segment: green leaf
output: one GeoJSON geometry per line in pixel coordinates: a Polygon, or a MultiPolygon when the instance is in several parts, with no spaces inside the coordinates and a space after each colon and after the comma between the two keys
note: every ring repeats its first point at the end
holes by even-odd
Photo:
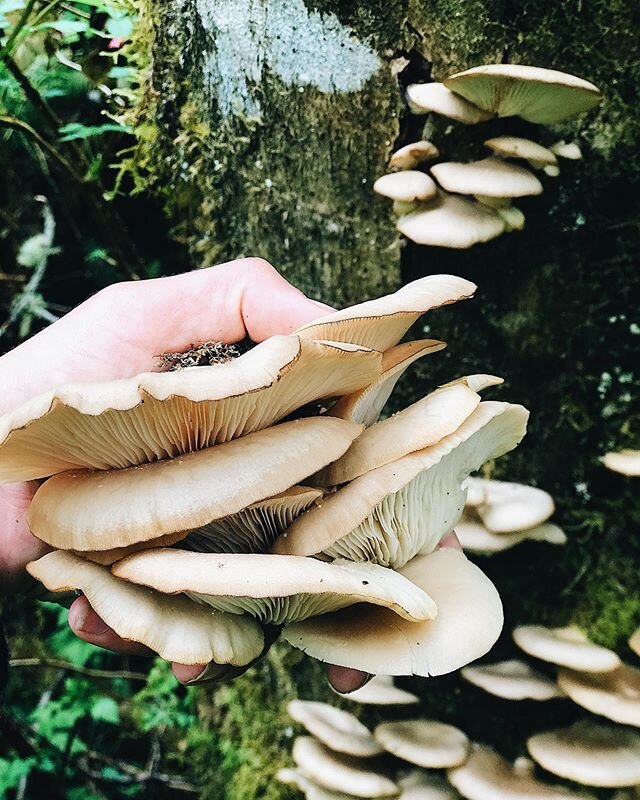
{"type": "Polygon", "coordinates": [[[90,711],[90,716],[95,720],[116,724],[120,722],[118,703],[111,697],[101,696],[95,701],[90,711]]]}
{"type": "Polygon", "coordinates": [[[65,142],[81,139],[86,139],[101,135],[108,132],[127,133],[131,133],[131,128],[114,123],[107,123],[100,125],[94,125],[90,126],[79,123],[68,123],[59,129],[60,135],[60,141],[65,142]]]}
{"type": "Polygon", "coordinates": [[[89,27],[87,22],[85,21],[66,19],[60,19],[39,24],[31,29],[33,31],[38,31],[48,29],[53,29],[65,36],[75,35],[87,31],[89,27]]]}
{"type": "Polygon", "coordinates": [[[10,759],[0,758],[0,796],[5,796],[6,790],[15,789],[23,778],[29,774],[32,769],[36,764],[36,760],[33,756],[25,759],[10,759]]]}

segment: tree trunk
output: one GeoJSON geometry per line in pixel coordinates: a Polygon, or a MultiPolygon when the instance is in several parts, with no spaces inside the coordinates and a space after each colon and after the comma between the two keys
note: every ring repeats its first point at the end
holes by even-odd
{"type": "MultiPolygon", "coordinates": [[[[495,475],[542,486],[557,498],[557,520],[571,537],[566,549],[530,543],[482,563],[502,591],[506,610],[505,634],[494,652],[496,658],[515,656],[508,633],[516,623],[580,623],[596,639],[629,655],[623,642],[640,619],[638,585],[640,504],[630,481],[607,472],[597,458],[608,449],[639,445],[638,342],[637,299],[640,289],[637,260],[639,111],[635,100],[640,72],[637,2],[518,2],[479,0],[308,2],[297,0],[159,0],[146,6],[153,19],[153,65],[144,105],[145,159],[177,237],[188,243],[195,267],[250,254],[266,257],[298,286],[315,297],[339,306],[393,291],[402,282],[430,273],[455,272],[480,284],[476,300],[432,314],[416,330],[449,340],[449,350],[430,359],[405,379],[402,400],[416,399],[438,383],[469,372],[493,372],[507,378],[496,397],[525,403],[533,412],[529,435],[517,453],[498,462],[495,475]],[[405,245],[395,231],[389,202],[371,192],[394,147],[425,136],[437,144],[445,159],[462,160],[481,155],[483,140],[497,131],[530,135],[548,144],[561,138],[579,141],[585,161],[562,163],[560,177],[545,180],[545,194],[522,202],[527,228],[464,252],[405,245]],[[497,61],[531,64],[572,72],[599,84],[607,99],[598,110],[550,131],[511,119],[466,128],[443,119],[411,117],[402,98],[408,82],[442,78],[460,69],[497,61]]],[[[293,684],[287,676],[300,657],[277,650],[278,657],[201,705],[203,717],[211,720],[211,744],[201,752],[208,797],[232,800],[289,796],[272,781],[273,770],[287,762],[283,700],[299,688],[309,697],[323,694],[318,667],[296,665],[293,684]]],[[[508,756],[521,754],[527,733],[574,717],[562,703],[501,718],[508,711],[454,677],[406,683],[423,695],[426,713],[459,723],[471,736],[496,744],[508,756]]]]}

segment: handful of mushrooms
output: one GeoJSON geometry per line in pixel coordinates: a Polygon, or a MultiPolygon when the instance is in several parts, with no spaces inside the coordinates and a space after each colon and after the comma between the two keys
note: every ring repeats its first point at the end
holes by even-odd
{"type": "Polygon", "coordinates": [[[485,462],[513,449],[525,434],[528,412],[520,405],[480,400],[479,390],[502,381],[482,374],[453,380],[390,419],[376,422],[398,379],[411,363],[446,346],[434,339],[397,344],[422,313],[473,296],[475,285],[458,277],[436,274],[408,284],[396,293],[330,314],[287,336],[273,336],[231,362],[108,382],[65,385],[35,398],[0,419],[0,482],[48,478],[36,493],[27,519],[32,532],[55,549],[27,568],[50,592],[82,591],[98,614],[123,638],[141,642],[165,658],[187,664],[214,662],[231,667],[250,665],[265,649],[264,626],[277,626],[290,644],[326,662],[384,675],[439,675],[457,669],[488,651],[502,628],[502,607],[495,586],[461,552],[437,547],[461,516],[465,502],[464,480],[485,462]]]}

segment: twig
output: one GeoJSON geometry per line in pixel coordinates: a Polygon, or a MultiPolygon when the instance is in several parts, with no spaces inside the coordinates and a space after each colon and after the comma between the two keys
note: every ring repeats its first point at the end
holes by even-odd
{"type": "Polygon", "coordinates": [[[9,663],[11,668],[16,667],[49,667],[68,671],[94,678],[119,679],[146,681],[148,676],[144,673],[121,670],[107,670],[97,669],[76,665],[72,663],[57,659],[45,657],[32,657],[34,658],[11,659],[9,663]]]}
{"type": "Polygon", "coordinates": [[[26,276],[17,274],[9,274],[0,272],[0,281],[12,282],[23,283],[27,280],[26,276]]]}
{"type": "MultiPolygon", "coordinates": [[[[171,789],[197,794],[201,790],[196,786],[188,782],[180,776],[141,768],[89,749],[77,762],[81,770],[90,777],[102,781],[110,781],[125,784],[139,783],[144,784],[154,781],[167,785],[171,789]],[[105,778],[101,769],[93,769],[88,762],[93,761],[115,767],[122,775],[105,778]]],[[[149,763],[155,761],[153,749],[149,763]]]]}
{"type": "Polygon", "coordinates": [[[3,58],[9,72],[20,86],[24,94],[31,104],[40,111],[47,121],[53,132],[57,134],[58,128],[62,125],[62,121],[54,112],[51,107],[40,93],[33,85],[29,79],[21,70],[11,55],[9,53],[3,58]]]}

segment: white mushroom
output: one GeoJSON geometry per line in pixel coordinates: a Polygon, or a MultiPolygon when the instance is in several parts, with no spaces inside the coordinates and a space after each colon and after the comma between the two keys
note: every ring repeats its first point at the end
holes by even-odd
{"type": "Polygon", "coordinates": [[[574,702],[595,714],[603,716],[618,723],[640,727],[640,670],[623,663],[618,669],[604,673],[588,673],[562,669],[558,675],[558,685],[574,702]]]}
{"type": "Polygon", "coordinates": [[[475,510],[486,527],[492,532],[501,534],[528,530],[544,523],[554,512],[555,508],[553,499],[550,494],[538,488],[511,482],[497,481],[471,477],[465,482],[468,488],[472,487],[474,494],[485,493],[482,502],[475,502],[475,510]]]}
{"type": "Polygon", "coordinates": [[[543,674],[535,670],[526,663],[518,660],[510,660],[498,663],[465,667],[461,671],[461,676],[466,680],[493,695],[506,699],[518,701],[528,699],[544,701],[564,696],[554,682],[543,674]]]}
{"type": "Polygon", "coordinates": [[[422,141],[413,142],[400,148],[392,154],[388,164],[389,168],[393,170],[410,170],[427,160],[435,159],[439,157],[439,151],[437,147],[429,141],[421,140],[422,141]]]}
{"type": "Polygon", "coordinates": [[[442,187],[449,192],[468,195],[478,195],[486,197],[511,198],[542,194],[543,189],[542,184],[534,174],[522,166],[494,157],[489,157],[482,160],[467,163],[457,162],[442,162],[432,167],[431,172],[442,187]]]}
{"type": "Polygon", "coordinates": [[[640,476],[640,450],[624,449],[618,452],[611,452],[606,454],[602,459],[603,464],[609,469],[627,476],[635,477],[640,476]]]}
{"type": "Polygon", "coordinates": [[[385,751],[374,738],[368,728],[364,725],[352,714],[325,703],[319,702],[299,700],[293,700],[288,703],[287,710],[292,719],[304,726],[308,732],[334,751],[360,757],[370,757],[381,754],[385,751]]]}
{"type": "Polygon", "coordinates": [[[457,728],[437,721],[422,719],[415,719],[382,723],[375,728],[374,733],[375,738],[386,751],[405,761],[420,767],[438,769],[452,767],[464,763],[469,755],[469,741],[465,734],[457,728]]]}
{"type": "Polygon", "coordinates": [[[387,174],[377,179],[373,185],[374,192],[390,199],[409,203],[428,200],[437,196],[437,188],[435,183],[429,176],[422,172],[410,170],[387,174]]]}
{"type": "Polygon", "coordinates": [[[419,703],[419,698],[415,695],[396,686],[392,676],[379,675],[374,677],[361,688],[347,694],[339,693],[342,698],[363,704],[386,706],[397,705],[410,705],[419,703]]]}
{"type": "Polygon", "coordinates": [[[407,98],[410,109],[414,114],[422,114],[433,112],[465,124],[475,124],[491,118],[493,114],[485,112],[451,91],[442,83],[432,82],[420,84],[412,84],[407,87],[407,98]]]}
{"type": "Polygon", "coordinates": [[[514,641],[526,653],[542,660],[580,671],[593,672],[607,672],[618,668],[621,662],[616,653],[606,648],[597,645],[590,641],[586,635],[575,626],[560,628],[549,628],[533,626],[521,626],[514,629],[513,634],[514,641]]]}
{"type": "Polygon", "coordinates": [[[533,167],[540,168],[547,166],[557,166],[557,156],[553,151],[537,143],[525,138],[510,136],[498,136],[485,141],[484,145],[499,155],[506,158],[518,158],[528,161],[533,167]]]}

